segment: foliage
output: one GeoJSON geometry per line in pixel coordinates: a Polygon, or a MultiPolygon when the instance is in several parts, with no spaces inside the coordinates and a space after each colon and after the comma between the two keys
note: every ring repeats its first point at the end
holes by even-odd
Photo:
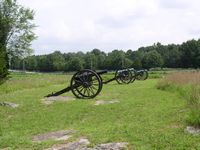
{"type": "MultiPolygon", "coordinates": [[[[200,52],[200,40],[192,40],[184,43],[180,45],[171,44],[167,45],[163,45],[160,43],[155,44],[151,46],[143,47],[139,48],[136,52],[129,49],[127,52],[120,50],[114,50],[106,54],[106,53],[98,49],[93,49],[92,51],[85,53],[81,52],[73,53],[65,53],[63,54],[58,51],[48,55],[31,56],[24,59],[26,63],[26,69],[33,71],[71,71],[78,70],[81,68],[86,68],[98,70],[106,69],[110,70],[114,70],[123,68],[132,67],[136,69],[147,68],[145,69],[156,68],[161,68],[165,67],[170,68],[189,68],[187,67],[196,68],[200,67],[200,62],[199,58],[200,52]],[[75,68],[70,61],[76,59],[76,64],[77,68],[75,68]],[[79,58],[79,63],[77,60],[79,58]]],[[[15,58],[12,62],[11,67],[13,69],[23,69],[22,62],[19,68],[19,61],[24,61],[15,58]]]]}
{"type": "Polygon", "coordinates": [[[148,52],[144,55],[144,56],[142,60],[142,63],[144,68],[148,68],[161,67],[163,64],[163,60],[160,54],[155,50],[148,52]]]}
{"type": "Polygon", "coordinates": [[[0,69],[0,76],[3,76],[8,68],[8,62],[9,57],[16,56],[25,57],[29,55],[32,53],[32,49],[30,48],[31,44],[30,44],[36,37],[32,30],[33,30],[35,26],[32,22],[34,18],[34,14],[33,10],[24,7],[18,4],[16,0],[0,0],[0,50],[1,54],[0,59],[1,64],[0,69]]]}
{"type": "Polygon", "coordinates": [[[77,57],[73,57],[69,62],[68,70],[73,71],[78,71],[82,69],[83,69],[83,64],[79,58],[77,57]]]}
{"type": "Polygon", "coordinates": [[[200,66],[200,40],[191,40],[186,42],[185,42],[181,45],[180,49],[182,53],[182,66],[185,68],[189,68],[187,67],[194,68],[199,68],[200,66]]]}
{"type": "Polygon", "coordinates": [[[8,74],[7,69],[7,63],[5,58],[6,58],[5,48],[3,48],[0,44],[0,81],[8,74]]]}

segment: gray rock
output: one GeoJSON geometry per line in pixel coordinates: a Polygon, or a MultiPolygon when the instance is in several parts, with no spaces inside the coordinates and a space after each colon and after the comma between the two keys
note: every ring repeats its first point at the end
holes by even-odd
{"type": "Polygon", "coordinates": [[[0,150],[13,150],[9,147],[1,149],[0,150]]]}
{"type": "Polygon", "coordinates": [[[55,144],[52,148],[44,149],[47,150],[123,150],[127,148],[128,143],[112,143],[100,144],[92,148],[89,148],[87,147],[90,143],[88,139],[82,138],[78,140],[77,141],[64,144],[56,145],[55,144]]]}
{"type": "Polygon", "coordinates": [[[189,127],[186,127],[185,132],[189,133],[193,135],[199,135],[200,133],[200,128],[196,128],[191,126],[187,126],[189,127]]]}
{"type": "Polygon", "coordinates": [[[89,139],[82,138],[78,140],[77,141],[64,144],[56,145],[51,148],[45,149],[46,150],[82,150],[86,149],[87,150],[87,145],[88,145],[91,143],[87,140],[89,139]]]}
{"type": "Polygon", "coordinates": [[[96,101],[94,105],[101,105],[108,104],[119,103],[121,101],[115,100],[108,100],[110,101],[106,100],[99,100],[97,101],[96,101]]]}
{"type": "Polygon", "coordinates": [[[124,143],[114,143],[100,144],[95,147],[96,150],[125,150],[123,149],[127,148],[128,143],[122,142],[124,143]]]}
{"type": "Polygon", "coordinates": [[[13,108],[17,108],[19,105],[14,103],[8,102],[0,102],[0,106],[4,106],[13,108]]]}
{"type": "Polygon", "coordinates": [[[61,131],[51,132],[49,133],[36,135],[32,137],[32,140],[36,142],[39,142],[49,140],[55,140],[57,141],[62,140],[66,140],[70,138],[75,131],[71,130],[66,130],[68,131],[61,131]]]}
{"type": "Polygon", "coordinates": [[[62,102],[67,101],[71,101],[75,100],[75,98],[67,96],[54,96],[50,97],[47,97],[43,99],[43,103],[48,105],[54,103],[56,101],[61,101],[62,102]]]}

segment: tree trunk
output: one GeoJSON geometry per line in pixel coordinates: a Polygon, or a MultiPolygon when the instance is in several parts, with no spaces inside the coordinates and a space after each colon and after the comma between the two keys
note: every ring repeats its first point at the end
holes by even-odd
{"type": "Polygon", "coordinates": [[[2,79],[6,77],[8,73],[8,66],[6,56],[7,55],[6,52],[6,48],[0,44],[0,79],[2,79]]]}

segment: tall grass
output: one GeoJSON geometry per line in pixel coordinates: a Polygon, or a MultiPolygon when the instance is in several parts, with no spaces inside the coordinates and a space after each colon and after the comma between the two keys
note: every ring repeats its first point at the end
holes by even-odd
{"type": "Polygon", "coordinates": [[[183,96],[187,99],[187,106],[189,109],[188,120],[187,120],[190,125],[196,126],[200,127],[200,72],[196,71],[192,71],[194,72],[179,72],[168,75],[158,82],[157,87],[158,89],[167,90],[173,89],[174,90],[178,90],[181,94],[183,96]]]}

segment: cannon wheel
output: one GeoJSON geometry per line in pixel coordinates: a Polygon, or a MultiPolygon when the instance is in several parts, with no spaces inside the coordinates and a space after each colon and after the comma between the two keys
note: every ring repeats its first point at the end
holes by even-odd
{"type": "Polygon", "coordinates": [[[128,84],[132,81],[133,75],[132,77],[132,72],[128,69],[123,71],[117,70],[115,73],[115,78],[118,84],[124,84],[122,83],[127,84],[128,84]]]}
{"type": "Polygon", "coordinates": [[[146,80],[148,77],[148,71],[144,70],[139,72],[138,72],[136,76],[136,79],[139,80],[146,80]]]}
{"type": "Polygon", "coordinates": [[[103,84],[101,77],[94,71],[87,69],[83,70],[82,70],[74,74],[71,80],[71,90],[74,95],[78,98],[93,98],[99,94],[101,92],[103,84]]]}
{"type": "Polygon", "coordinates": [[[137,72],[135,70],[131,70],[132,74],[132,78],[131,83],[132,83],[136,80],[137,72]]]}
{"type": "Polygon", "coordinates": [[[115,74],[115,78],[118,84],[122,84],[123,83],[120,78],[120,74],[119,70],[116,70],[115,74]]]}

